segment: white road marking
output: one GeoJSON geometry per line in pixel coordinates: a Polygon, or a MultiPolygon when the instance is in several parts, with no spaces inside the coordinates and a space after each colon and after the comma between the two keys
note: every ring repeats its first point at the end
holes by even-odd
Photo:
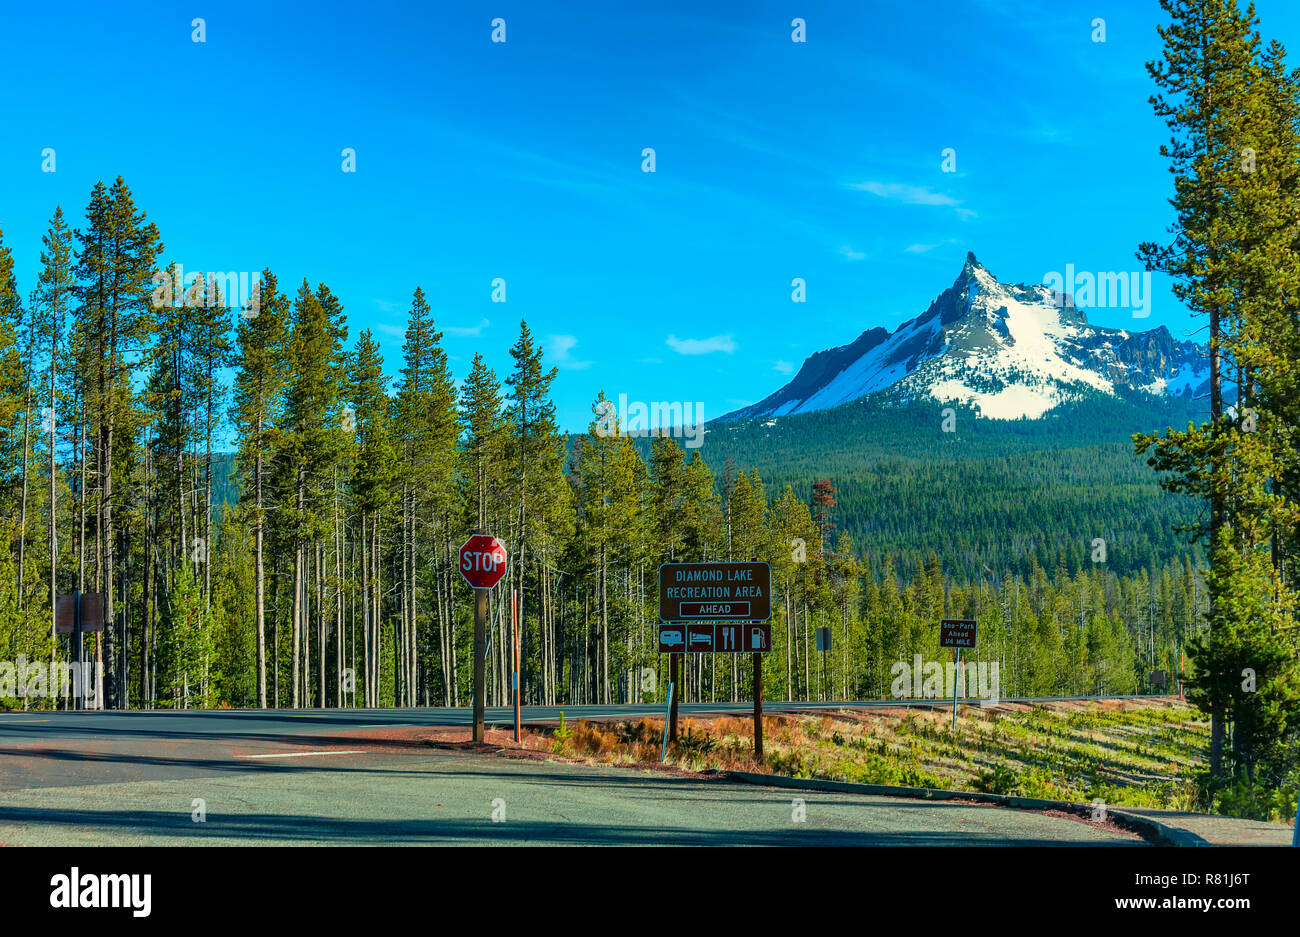
{"type": "Polygon", "coordinates": [[[367,724],[356,726],[358,728],[385,727],[383,728],[394,727],[407,727],[422,724],[410,723],[384,723],[380,724],[367,724]]]}
{"type": "Polygon", "coordinates": [[[317,750],[314,751],[243,755],[239,757],[252,758],[283,758],[328,755],[361,754],[366,752],[359,750],[317,750]]]}

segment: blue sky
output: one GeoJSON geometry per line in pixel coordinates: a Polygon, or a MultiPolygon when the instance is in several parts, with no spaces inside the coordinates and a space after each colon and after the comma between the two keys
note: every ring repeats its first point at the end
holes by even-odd
{"type": "MultiPolygon", "coordinates": [[[[458,380],[478,349],[503,378],[522,317],[561,369],[553,390],[564,429],[585,429],[597,390],[638,400],[701,401],[706,419],[762,398],[785,382],[809,354],[913,317],[954,280],[969,249],[1003,281],[1040,281],[1049,270],[1136,271],[1136,243],[1163,236],[1171,181],[1157,150],[1167,135],[1146,101],[1153,89],[1142,64],[1159,53],[1157,0],[1013,0],[733,3],[243,3],[7,4],[1,29],[0,224],[26,293],[36,276],[40,238],[57,203],[79,227],[93,182],[122,174],[165,239],[165,258],[193,270],[256,271],[270,265],[284,285],[325,281],[344,301],[352,336],[371,327],[395,373],[411,291],[424,287],[458,380]],[[805,278],[807,303],[791,303],[793,278],[805,278]],[[506,20],[506,43],[491,42],[491,21],[506,20]],[[805,19],[807,42],[791,42],[793,18],[805,19]],[[343,148],[356,150],[356,173],[341,171],[343,148]],[[506,280],[506,303],[492,303],[492,280],[506,280]],[[205,18],[206,42],[192,42],[193,17],[205,18]],[[43,149],[56,150],[56,172],[41,172],[43,149]],[[643,148],[656,150],[656,172],[642,172],[643,148]],[[943,149],[955,149],[956,172],[943,172],[943,149]],[[1093,42],[1094,18],[1105,19],[1106,42],[1093,42]]],[[[1158,276],[1150,318],[1134,320],[1129,309],[1089,310],[1093,322],[1134,329],[1166,325],[1180,338],[1197,334],[1158,276]]],[[[1258,0],[1263,35],[1300,47],[1300,10],[1291,0],[1258,0]]]]}

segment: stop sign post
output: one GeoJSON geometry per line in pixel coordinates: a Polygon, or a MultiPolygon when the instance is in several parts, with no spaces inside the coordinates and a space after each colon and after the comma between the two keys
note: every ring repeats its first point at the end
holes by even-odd
{"type": "Polygon", "coordinates": [[[459,567],[461,575],[475,591],[473,722],[472,739],[476,742],[484,742],[486,624],[488,591],[502,579],[506,571],[507,557],[505,547],[494,537],[481,530],[470,537],[459,550],[459,567]]]}

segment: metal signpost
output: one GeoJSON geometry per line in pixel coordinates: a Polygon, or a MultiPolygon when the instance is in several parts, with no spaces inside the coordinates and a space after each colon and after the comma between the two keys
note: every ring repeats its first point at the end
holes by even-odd
{"type": "Polygon", "coordinates": [[[819,677],[821,685],[821,689],[824,699],[829,698],[829,671],[827,663],[827,654],[832,648],[832,633],[830,627],[817,627],[816,632],[816,649],[821,652],[819,677]]]}
{"type": "Polygon", "coordinates": [[[668,686],[666,706],[666,717],[661,750],[661,764],[666,760],[666,754],[668,739],[668,732],[670,719],[669,715],[672,711],[674,683],[670,682],[668,686]]]}
{"type": "Polygon", "coordinates": [[[518,590],[512,590],[512,628],[513,650],[513,694],[514,716],[514,741],[518,742],[520,738],[521,722],[520,653],[519,627],[518,616],[518,590]]]}
{"type": "Polygon", "coordinates": [[[72,593],[57,596],[55,611],[55,633],[73,634],[73,653],[76,664],[76,679],[80,680],[80,694],[76,696],[75,708],[85,709],[85,700],[88,692],[84,661],[83,633],[104,631],[104,600],[102,594],[92,593],[84,594],[75,589],[72,593]]]}
{"type": "Polygon", "coordinates": [[[755,759],[762,763],[762,655],[771,651],[771,607],[770,566],[765,562],[740,562],[670,563],[660,565],[658,650],[671,655],[670,700],[666,739],[676,739],[678,696],[671,694],[674,686],[680,684],[681,655],[685,653],[752,653],[754,669],[754,731],[755,759]]]}
{"type": "Polygon", "coordinates": [[[476,742],[484,742],[486,625],[488,593],[503,577],[506,571],[507,555],[504,547],[499,540],[481,530],[470,537],[459,550],[459,569],[462,576],[475,591],[473,720],[472,739],[476,742]]]}
{"type": "Polygon", "coordinates": [[[976,644],[977,622],[973,620],[946,620],[941,620],[940,637],[941,647],[954,649],[956,656],[956,669],[954,673],[952,730],[956,731],[959,694],[958,688],[962,679],[961,668],[961,652],[963,648],[974,648],[976,644]]]}

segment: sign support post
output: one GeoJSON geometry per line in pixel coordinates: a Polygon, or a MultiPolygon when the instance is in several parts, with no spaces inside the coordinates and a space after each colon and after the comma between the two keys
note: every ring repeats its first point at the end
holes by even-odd
{"type": "Polygon", "coordinates": [[[955,665],[953,685],[953,702],[952,731],[956,733],[959,701],[962,695],[961,688],[964,682],[964,675],[962,671],[962,648],[973,648],[977,647],[977,621],[969,619],[945,619],[940,622],[940,647],[952,649],[955,653],[955,665]]]}
{"type": "Polygon", "coordinates": [[[762,685],[762,655],[759,651],[753,654],[754,730],[754,741],[755,761],[760,765],[764,763],[763,742],[762,709],[763,690],[762,685]]]}
{"type": "Polygon", "coordinates": [[[1293,838],[1292,847],[1300,847],[1300,808],[1298,808],[1293,834],[1293,838]]]}
{"type": "MultiPolygon", "coordinates": [[[[678,733],[678,698],[677,694],[671,694],[669,710],[669,740],[676,742],[678,733]]],[[[671,656],[671,668],[670,687],[681,682],[681,665],[682,655],[674,652],[671,656]]]]}
{"type": "MultiPolygon", "coordinates": [[[[666,760],[666,754],[669,732],[669,724],[670,720],[668,714],[666,714],[665,724],[661,749],[661,764],[666,760]]],[[[673,697],[674,683],[670,681],[667,693],[667,706],[670,714],[671,713],[674,701],[673,697]]]]}
{"type": "Polygon", "coordinates": [[[75,709],[80,710],[85,710],[86,678],[82,661],[83,651],[82,604],[80,590],[74,588],[73,592],[74,612],[74,650],[77,666],[77,672],[80,676],[81,682],[81,691],[75,703],[75,709]]]}
{"type": "Polygon", "coordinates": [[[956,666],[954,674],[952,732],[956,732],[958,706],[958,701],[962,680],[961,657],[961,648],[956,648],[956,666]]]}
{"type": "Polygon", "coordinates": [[[480,529],[463,544],[459,551],[459,569],[462,577],[475,593],[474,657],[473,715],[472,740],[480,744],[485,741],[484,711],[485,707],[486,648],[487,644],[486,625],[489,591],[505,576],[507,558],[504,546],[495,538],[480,529]]]}
{"type": "Polygon", "coordinates": [[[521,717],[520,645],[519,636],[518,611],[518,590],[512,590],[512,628],[514,701],[514,742],[520,741],[521,717]]]}
{"type": "Polygon", "coordinates": [[[485,662],[486,620],[489,589],[475,587],[474,665],[473,718],[472,741],[480,743],[485,740],[484,714],[485,710],[485,662]]]}

